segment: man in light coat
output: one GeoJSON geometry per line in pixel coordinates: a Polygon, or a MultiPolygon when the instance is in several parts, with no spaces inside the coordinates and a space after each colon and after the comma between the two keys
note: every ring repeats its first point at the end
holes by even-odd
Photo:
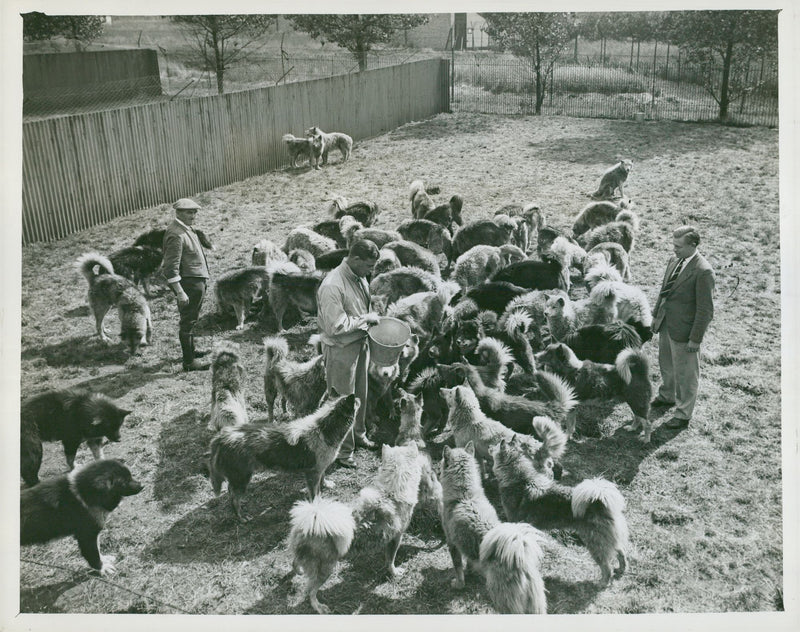
{"type": "Polygon", "coordinates": [[[210,276],[204,250],[192,226],[200,206],[191,199],[183,198],[174,202],[175,218],[165,231],[163,246],[163,272],[168,284],[175,294],[179,313],[179,337],[182,353],[182,362],[184,371],[195,371],[209,369],[209,362],[197,359],[207,354],[195,348],[193,329],[198,319],[210,276]]]}
{"type": "Polygon", "coordinates": [[[668,263],[654,311],[652,330],[659,333],[659,361],[662,383],[657,396],[652,403],[653,407],[675,406],[674,416],[664,426],[671,429],[681,429],[687,427],[692,416],[696,401],[700,371],[699,362],[699,348],[713,315],[713,297],[715,282],[713,269],[697,249],[701,239],[698,232],[693,226],[681,226],[673,232],[673,248],[675,255],[668,263]]]}
{"type": "Polygon", "coordinates": [[[324,278],[317,292],[317,317],[325,366],[328,395],[333,396],[355,393],[362,403],[356,413],[354,426],[346,437],[336,462],[343,467],[356,467],[352,455],[356,446],[374,449],[376,445],[366,437],[365,421],[368,384],[369,348],[367,338],[367,329],[380,321],[379,315],[371,311],[369,283],[365,280],[376,264],[379,254],[376,245],[368,240],[357,240],[351,245],[347,257],[324,278]]]}

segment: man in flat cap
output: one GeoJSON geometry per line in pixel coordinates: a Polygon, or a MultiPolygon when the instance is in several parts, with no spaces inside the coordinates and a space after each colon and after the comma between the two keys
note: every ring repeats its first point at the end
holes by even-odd
{"type": "Polygon", "coordinates": [[[198,359],[207,353],[195,349],[193,329],[197,321],[210,277],[204,250],[197,235],[192,227],[195,217],[200,206],[191,199],[183,198],[174,202],[175,218],[165,230],[163,246],[163,271],[168,284],[175,294],[180,318],[179,323],[179,337],[182,353],[183,371],[195,371],[209,369],[209,363],[198,359]]]}

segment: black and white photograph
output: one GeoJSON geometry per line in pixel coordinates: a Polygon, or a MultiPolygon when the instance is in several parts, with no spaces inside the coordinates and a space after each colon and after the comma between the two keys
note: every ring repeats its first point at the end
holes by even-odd
{"type": "Polygon", "coordinates": [[[13,0],[2,7],[5,243],[2,366],[6,419],[3,630],[170,627],[224,625],[310,628],[542,626],[546,629],[798,629],[798,380],[796,162],[797,9],[789,2],[691,6],[675,4],[419,3],[134,3],[13,0]],[[527,620],[503,615],[563,615],[527,620]]]}

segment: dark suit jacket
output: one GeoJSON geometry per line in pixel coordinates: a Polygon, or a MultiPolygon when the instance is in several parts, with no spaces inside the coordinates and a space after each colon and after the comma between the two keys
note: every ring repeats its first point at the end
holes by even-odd
{"type": "Polygon", "coordinates": [[[168,282],[186,277],[210,278],[207,263],[204,251],[196,235],[174,219],[165,230],[163,246],[163,273],[168,282]]]}
{"type": "MultiPolygon", "coordinates": [[[[715,281],[713,269],[698,251],[694,258],[683,267],[670,293],[664,298],[659,297],[654,308],[653,331],[659,331],[664,324],[670,337],[677,342],[691,341],[700,344],[708,326],[713,317],[713,296],[715,281]]],[[[678,259],[673,256],[669,262],[662,283],[662,289],[677,265],[678,259]]]]}

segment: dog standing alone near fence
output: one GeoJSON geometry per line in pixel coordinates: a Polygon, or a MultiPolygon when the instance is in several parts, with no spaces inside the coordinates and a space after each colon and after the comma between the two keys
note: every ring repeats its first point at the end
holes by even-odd
{"type": "Polygon", "coordinates": [[[348,160],[352,151],[353,139],[349,135],[339,132],[325,133],[317,126],[313,126],[305,131],[306,136],[317,138],[321,138],[322,144],[321,156],[323,165],[327,165],[328,154],[331,148],[336,148],[340,150],[342,155],[342,163],[348,160]]]}

